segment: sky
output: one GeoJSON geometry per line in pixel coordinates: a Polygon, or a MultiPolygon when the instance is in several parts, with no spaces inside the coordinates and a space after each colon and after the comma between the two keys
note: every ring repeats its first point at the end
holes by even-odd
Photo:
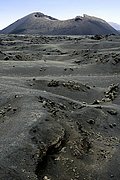
{"type": "Polygon", "coordinates": [[[103,19],[107,21],[108,22],[114,22],[120,24],[120,0],[0,0],[0,29],[2,29],[6,27],[17,20],[31,13],[36,12],[41,12],[45,14],[59,19],[62,20],[73,18],[79,15],[81,16],[81,15],[85,14],[98,17],[103,19]]]}

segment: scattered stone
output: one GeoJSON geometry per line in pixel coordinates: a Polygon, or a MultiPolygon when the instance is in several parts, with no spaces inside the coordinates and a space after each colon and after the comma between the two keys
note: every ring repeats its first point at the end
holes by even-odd
{"type": "Polygon", "coordinates": [[[92,36],[91,39],[96,40],[100,40],[104,38],[104,36],[100,35],[94,35],[96,36],[92,36]]]}
{"type": "Polygon", "coordinates": [[[73,68],[70,68],[71,71],[73,71],[73,68]]]}
{"type": "Polygon", "coordinates": [[[110,177],[113,178],[114,176],[112,173],[110,177]]]}
{"type": "Polygon", "coordinates": [[[13,108],[13,109],[14,114],[17,110],[17,108],[13,108]]]}
{"type": "Polygon", "coordinates": [[[98,105],[99,106],[95,106],[96,109],[102,109],[102,106],[98,105]]]}
{"type": "Polygon", "coordinates": [[[108,90],[109,91],[105,92],[105,97],[113,101],[117,96],[117,95],[119,88],[119,84],[111,84],[108,88],[108,90]]]}
{"type": "Polygon", "coordinates": [[[15,98],[18,98],[18,95],[15,95],[15,98]]]}
{"type": "Polygon", "coordinates": [[[111,63],[114,65],[118,64],[119,62],[120,64],[120,58],[115,58],[113,62],[111,63]]]}
{"type": "Polygon", "coordinates": [[[41,71],[44,69],[40,68],[40,72],[41,71]]]}
{"type": "Polygon", "coordinates": [[[69,89],[76,90],[80,91],[80,90],[85,92],[85,86],[76,82],[72,81],[70,81],[62,83],[63,86],[68,88],[69,89]]]}
{"type": "Polygon", "coordinates": [[[52,180],[46,176],[45,177],[44,175],[43,180],[52,180]]]}
{"type": "Polygon", "coordinates": [[[9,57],[5,57],[4,60],[9,60],[9,57]]]}
{"type": "Polygon", "coordinates": [[[91,119],[90,119],[86,122],[90,124],[95,124],[95,120],[91,119]]]}
{"type": "Polygon", "coordinates": [[[65,153],[66,153],[66,147],[63,147],[60,152],[65,153]]]}
{"type": "Polygon", "coordinates": [[[94,100],[93,104],[92,102],[93,105],[100,104],[100,101],[98,100],[94,100]]]}
{"type": "Polygon", "coordinates": [[[79,60],[75,60],[74,63],[79,64],[82,62],[79,60]]]}
{"type": "Polygon", "coordinates": [[[77,108],[80,109],[87,107],[86,106],[86,105],[82,105],[77,108]]]}
{"type": "Polygon", "coordinates": [[[66,106],[61,103],[59,103],[59,108],[63,110],[66,110],[66,106]]]}
{"type": "Polygon", "coordinates": [[[31,86],[33,86],[33,83],[28,84],[31,86]]]}
{"type": "Polygon", "coordinates": [[[116,123],[113,123],[113,126],[116,127],[116,123]]]}
{"type": "Polygon", "coordinates": [[[14,56],[19,60],[22,60],[22,56],[18,54],[19,55],[14,56]]]}
{"type": "Polygon", "coordinates": [[[37,80],[35,79],[37,78],[33,78],[33,81],[37,80]]]}
{"type": "Polygon", "coordinates": [[[109,124],[109,127],[112,128],[113,128],[113,124],[109,124]]]}
{"type": "Polygon", "coordinates": [[[44,106],[48,103],[46,101],[43,101],[43,106],[44,106]]]}
{"type": "Polygon", "coordinates": [[[54,80],[50,80],[52,81],[48,83],[48,87],[58,87],[59,85],[59,81],[54,80]]]}
{"type": "Polygon", "coordinates": [[[7,109],[7,111],[10,111],[12,108],[10,105],[7,109]]]}
{"type": "Polygon", "coordinates": [[[113,110],[108,110],[107,112],[112,115],[117,115],[117,111],[113,110]]]}
{"type": "Polygon", "coordinates": [[[85,85],[87,89],[91,89],[91,87],[90,86],[86,84],[87,85],[85,85]]]}
{"type": "Polygon", "coordinates": [[[0,113],[0,114],[5,115],[5,110],[1,110],[0,113]]]}

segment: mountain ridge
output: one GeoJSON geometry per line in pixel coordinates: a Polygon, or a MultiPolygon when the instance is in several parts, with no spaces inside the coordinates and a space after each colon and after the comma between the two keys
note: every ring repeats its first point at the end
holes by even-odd
{"type": "Polygon", "coordinates": [[[82,16],[76,16],[75,18],[64,20],[60,20],[50,16],[44,14],[40,12],[34,12],[16,21],[2,30],[1,31],[0,33],[7,34],[32,34],[51,35],[84,35],[105,34],[109,34],[113,33],[116,34],[118,33],[117,30],[116,30],[105,21],[99,18],[92,16],[87,15],[85,14],[82,16]]]}

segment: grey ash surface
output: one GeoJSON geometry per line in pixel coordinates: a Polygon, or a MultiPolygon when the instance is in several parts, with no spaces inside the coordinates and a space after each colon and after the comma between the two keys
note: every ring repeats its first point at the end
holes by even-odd
{"type": "Polygon", "coordinates": [[[44,36],[22,35],[1,35],[0,38],[0,180],[92,180],[120,180],[120,87],[120,36],[44,36]]]}

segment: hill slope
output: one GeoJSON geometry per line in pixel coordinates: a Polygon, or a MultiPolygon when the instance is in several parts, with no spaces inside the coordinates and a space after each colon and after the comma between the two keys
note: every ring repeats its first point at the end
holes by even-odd
{"type": "Polygon", "coordinates": [[[105,21],[98,18],[92,17],[87,15],[79,16],[76,17],[72,19],[62,21],[57,19],[50,16],[44,15],[43,13],[37,12],[26,16],[18,20],[1,31],[1,33],[6,34],[34,34],[53,35],[85,35],[104,34],[110,34],[112,33],[117,34],[118,32],[106,22],[105,21]]]}

